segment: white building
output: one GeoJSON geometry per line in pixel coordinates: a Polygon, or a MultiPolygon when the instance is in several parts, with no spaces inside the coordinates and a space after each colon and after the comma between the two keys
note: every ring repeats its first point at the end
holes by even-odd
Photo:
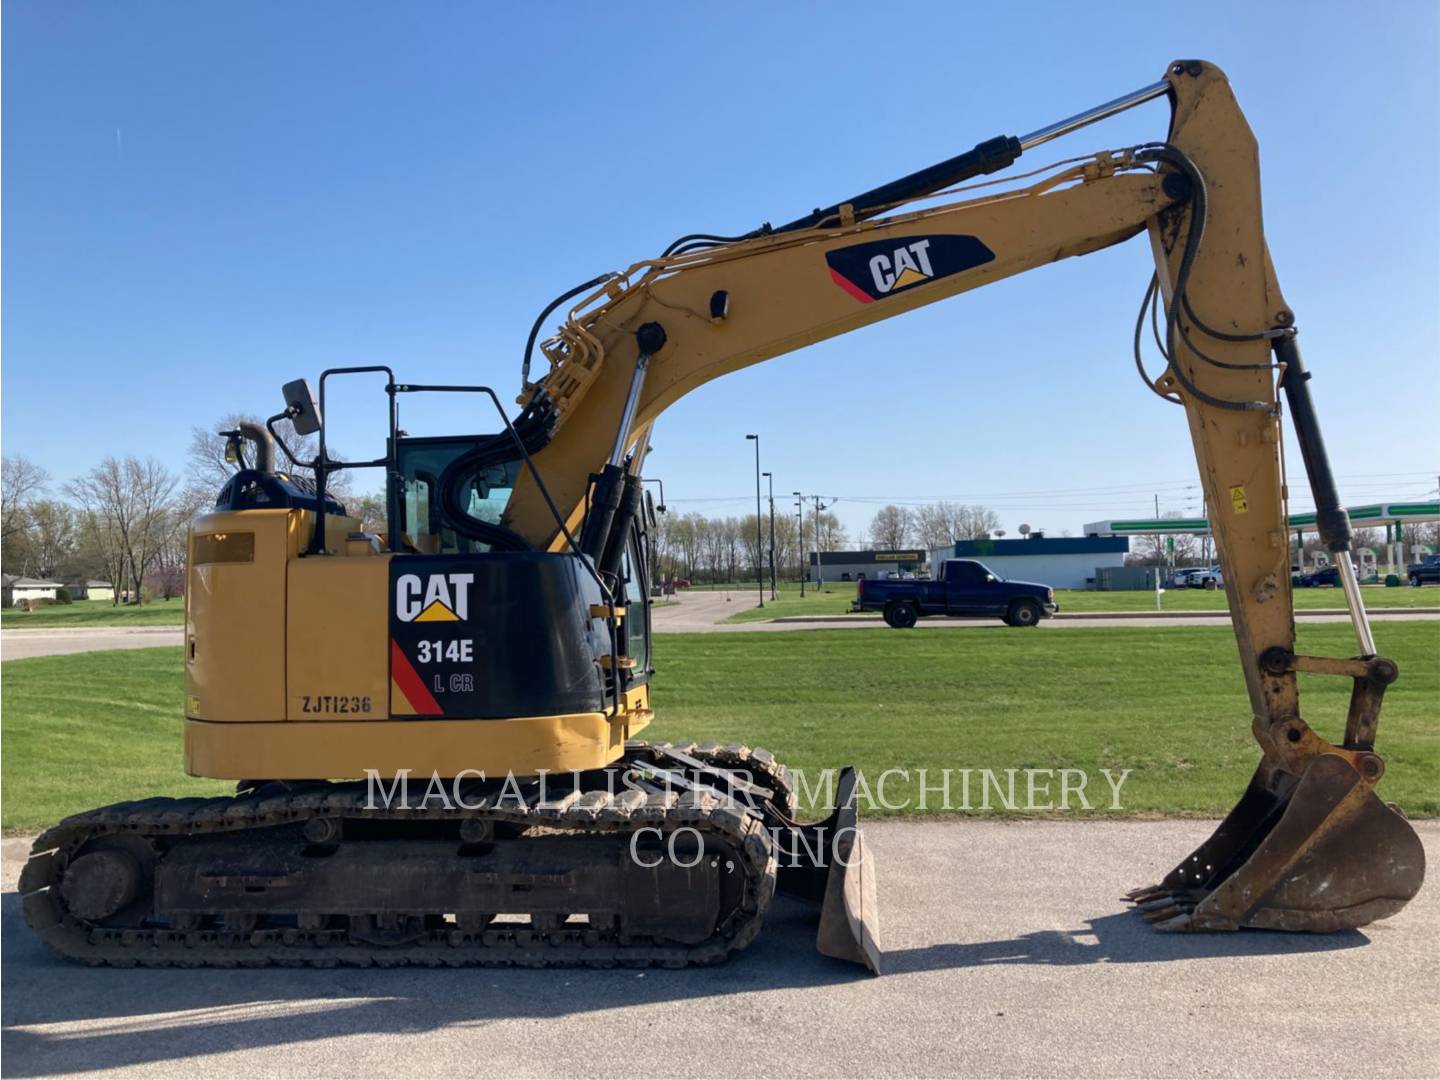
{"type": "Polygon", "coordinates": [[[950,546],[934,549],[931,553],[932,572],[938,577],[941,571],[940,564],[949,559],[977,559],[1000,577],[1048,585],[1054,588],[1071,589],[1093,588],[1098,568],[1123,566],[1130,545],[1127,537],[1109,537],[1049,538],[1037,533],[1023,539],[992,539],[957,542],[950,546]]]}
{"type": "Polygon", "coordinates": [[[86,599],[94,600],[113,601],[115,597],[115,590],[113,584],[107,581],[90,580],[85,582],[84,590],[86,599]]]}
{"type": "Polygon", "coordinates": [[[26,601],[37,599],[55,600],[59,589],[63,587],[59,582],[5,575],[3,582],[3,597],[0,601],[6,607],[23,606],[26,601]]]}

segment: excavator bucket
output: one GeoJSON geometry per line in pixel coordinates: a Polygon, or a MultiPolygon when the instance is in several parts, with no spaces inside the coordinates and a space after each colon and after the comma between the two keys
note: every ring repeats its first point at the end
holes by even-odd
{"type": "Polygon", "coordinates": [[[1262,763],[1242,798],[1214,834],[1155,886],[1133,890],[1126,897],[1157,930],[1168,932],[1234,930],[1240,927],[1319,932],[1353,929],[1397,912],[1418,892],[1424,876],[1424,851],[1418,836],[1397,809],[1380,801],[1373,788],[1378,775],[1366,779],[1344,755],[1324,752],[1312,760],[1298,781],[1262,763]]]}
{"type": "Polygon", "coordinates": [[[854,769],[848,767],[841,771],[837,786],[835,809],[828,818],[818,824],[789,826],[779,834],[779,888],[821,905],[816,945],[821,954],[867,966],[875,975],[880,973],[879,919],[874,858],[867,848],[858,826],[857,785],[854,769]]]}

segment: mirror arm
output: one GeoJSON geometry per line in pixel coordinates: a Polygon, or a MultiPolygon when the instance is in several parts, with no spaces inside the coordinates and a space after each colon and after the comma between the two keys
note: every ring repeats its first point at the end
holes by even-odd
{"type": "Polygon", "coordinates": [[[266,427],[288,460],[296,467],[313,469],[318,462],[305,462],[296,458],[289,448],[285,441],[276,430],[275,425],[281,419],[291,419],[295,411],[292,407],[285,410],[271,417],[266,420],[266,427]]]}

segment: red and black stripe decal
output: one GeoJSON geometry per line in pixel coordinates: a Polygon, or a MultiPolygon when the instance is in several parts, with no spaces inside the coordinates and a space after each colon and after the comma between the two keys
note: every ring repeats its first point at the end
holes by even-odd
{"type": "Polygon", "coordinates": [[[391,677],[398,689],[402,692],[414,715],[437,716],[444,715],[444,711],[433,696],[399,644],[392,637],[391,646],[391,677]]]}

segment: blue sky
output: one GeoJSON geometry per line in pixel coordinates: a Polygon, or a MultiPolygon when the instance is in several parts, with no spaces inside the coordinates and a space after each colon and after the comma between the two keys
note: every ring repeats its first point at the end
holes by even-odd
{"type": "MultiPolygon", "coordinates": [[[[513,398],[526,331],[542,305],[573,283],[657,252],[676,235],[784,221],[1002,134],[1019,134],[1157,79],[1175,56],[1209,58],[1226,69],[1261,143],[1269,245],[1298,323],[1343,497],[1352,503],[1433,493],[1440,468],[1440,213],[1433,192],[1440,156],[1440,7],[1427,1],[1374,4],[864,4],[44,3],[9,0],[3,22],[3,450],[41,461],[62,481],[108,453],[149,454],[181,466],[191,424],[210,426],[226,411],[273,412],[282,382],[340,364],[388,362],[410,381],[486,381],[513,398]]],[[[1010,530],[1023,521],[1059,532],[1107,516],[1198,508],[1194,460],[1179,412],[1153,399],[1134,375],[1128,338],[1150,260],[1142,239],[1063,263],[773,361],[704,387],[661,419],[651,463],[675,509],[738,514],[753,506],[753,460],[744,433],[757,430],[779,491],[822,492],[857,530],[881,502],[945,497],[994,505],[1010,530]]],[[[1162,101],[1033,152],[1033,163],[1163,136],[1168,115],[1162,101]]],[[[382,395],[369,388],[333,402],[334,442],[354,456],[379,452],[382,395]]],[[[404,426],[418,434],[492,429],[494,419],[465,401],[409,410],[404,426]]]]}

